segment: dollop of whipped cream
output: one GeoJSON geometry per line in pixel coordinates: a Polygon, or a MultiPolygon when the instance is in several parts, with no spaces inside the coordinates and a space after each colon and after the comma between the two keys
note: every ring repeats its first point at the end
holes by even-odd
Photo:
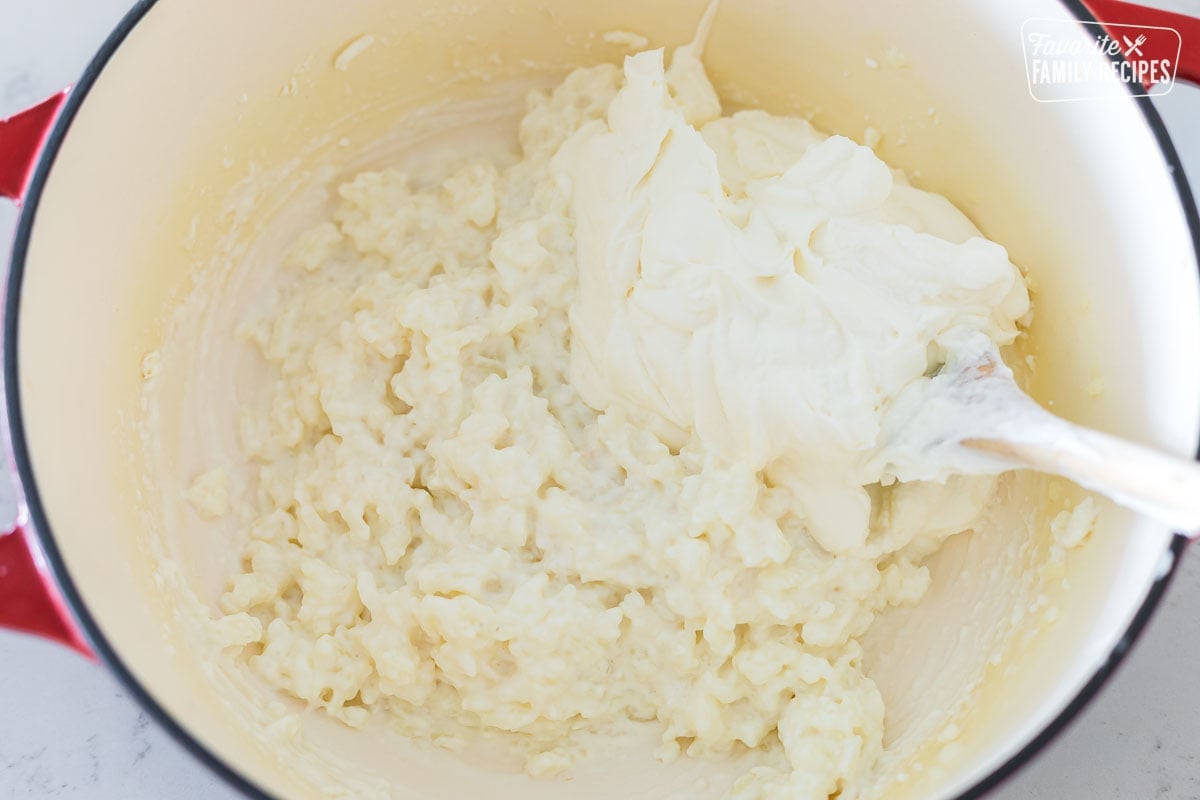
{"type": "Polygon", "coordinates": [[[710,457],[764,472],[771,482],[791,489],[815,539],[831,552],[847,552],[864,545],[870,529],[871,503],[867,485],[895,480],[878,453],[885,416],[897,395],[932,374],[967,332],[981,332],[998,345],[1011,343],[1030,302],[1024,281],[1003,247],[984,238],[946,198],[914,188],[869,149],[841,136],[825,136],[803,120],[748,110],[725,117],[693,46],[678,49],[667,71],[661,49],[628,57],[624,65],[626,83],[608,109],[607,119],[582,128],[559,150],[550,169],[570,191],[579,273],[578,295],[570,310],[573,383],[586,403],[600,411],[617,407],[675,448],[698,436],[710,457]]]}

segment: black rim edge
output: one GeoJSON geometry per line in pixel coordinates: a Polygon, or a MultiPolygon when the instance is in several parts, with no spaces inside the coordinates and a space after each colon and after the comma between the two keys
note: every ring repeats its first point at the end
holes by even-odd
{"type": "MultiPolygon", "coordinates": [[[[4,384],[11,445],[24,500],[33,527],[64,600],[92,649],[154,720],[185,749],[229,785],[254,800],[276,800],[212,752],[163,708],[118,656],[87,609],[69,574],[52,532],[39,495],[26,442],[18,381],[19,303],[27,253],[40,197],[72,122],[110,59],[159,0],[139,0],[105,41],[72,90],[46,142],[21,210],[7,277],[4,322],[4,384]]],[[[978,800],[1009,779],[1058,736],[1064,733],[1113,675],[1142,634],[1175,575],[1188,538],[1176,535],[1163,557],[1168,560],[1130,624],[1105,661],[1060,714],[1011,758],[955,800],[978,800]]],[[[1200,264],[1200,217],[1180,159],[1161,118],[1149,97],[1132,96],[1152,133],[1172,174],[1178,198],[1192,237],[1194,251],[1200,264]]],[[[1098,22],[1080,0],[1058,0],[1081,22],[1098,22]]]]}
{"type": "Polygon", "coordinates": [[[4,387],[11,445],[22,493],[32,526],[65,602],[92,650],[120,681],[144,710],[189,753],[229,785],[253,800],[276,800],[231,767],[178,722],[142,684],[115,651],[88,610],[68,571],[51,529],[38,491],[26,440],[19,387],[18,342],[20,297],[29,245],[40,199],[61,147],[78,112],[109,61],[158,0],[138,0],[103,43],[70,93],[45,143],[22,206],[10,259],[4,310],[4,387]]]}

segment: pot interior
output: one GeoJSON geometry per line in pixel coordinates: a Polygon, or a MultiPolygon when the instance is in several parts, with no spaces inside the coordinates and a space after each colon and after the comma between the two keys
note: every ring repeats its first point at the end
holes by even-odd
{"type": "MultiPolygon", "coordinates": [[[[270,287],[287,238],[323,213],[338,179],[363,168],[420,159],[421,148],[443,142],[449,129],[468,147],[510,143],[523,92],[582,64],[619,60],[627,51],[598,34],[629,30],[667,47],[689,40],[704,2],[507,0],[503,3],[361,0],[345,3],[158,0],[136,25],[87,91],[38,200],[20,292],[19,387],[38,500],[89,616],[117,655],[162,707],[215,756],[270,793],[286,797],[367,796],[393,786],[394,797],[451,798],[476,790],[526,798],[630,796],[701,796],[699,778],[716,794],[731,770],[686,760],[667,768],[654,763],[646,746],[582,766],[570,784],[531,781],[505,765],[413,747],[394,735],[363,736],[312,716],[300,739],[269,725],[277,698],[213,659],[204,620],[237,556],[235,523],[202,522],[186,512],[181,492],[207,463],[234,458],[233,410],[256,385],[255,363],[232,334],[234,325],[270,287]],[[344,47],[367,34],[374,41],[343,70],[334,65],[344,47]],[[155,392],[145,391],[144,358],[158,353],[155,392]]],[[[1026,17],[1069,17],[1057,3],[837,3],[725,0],[704,58],[726,104],[808,115],[818,127],[862,141],[869,126],[882,133],[881,157],[956,203],[1028,273],[1034,290],[1035,321],[1020,353],[1034,357],[1028,388],[1064,417],[1181,454],[1193,454],[1200,424],[1200,292],[1190,234],[1160,149],[1137,106],[1114,84],[1111,97],[1086,103],[1036,104],[1026,88],[1019,30],[1026,17]]],[[[974,533],[955,538],[933,561],[934,589],[918,607],[885,615],[868,636],[868,664],[888,703],[888,752],[861,797],[950,798],[987,776],[1054,719],[1107,659],[1164,568],[1170,531],[1105,503],[1091,542],[1051,570],[1049,518],[1082,496],[1074,488],[1029,474],[1005,479],[1005,500],[974,533]]]]}

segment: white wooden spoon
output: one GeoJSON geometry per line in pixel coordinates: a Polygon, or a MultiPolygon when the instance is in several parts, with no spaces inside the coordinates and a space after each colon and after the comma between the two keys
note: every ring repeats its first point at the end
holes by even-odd
{"type": "Polygon", "coordinates": [[[1200,535],[1200,465],[1065,421],[1042,408],[1019,388],[992,341],[982,334],[971,334],[950,349],[951,356],[936,375],[902,392],[885,417],[881,449],[878,456],[900,480],[936,479],[949,473],[990,474],[1022,467],[1060,475],[1190,535],[1200,535]]]}

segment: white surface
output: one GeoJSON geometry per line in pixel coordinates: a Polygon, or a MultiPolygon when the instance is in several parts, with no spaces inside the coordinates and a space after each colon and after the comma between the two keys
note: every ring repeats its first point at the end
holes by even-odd
{"type": "MultiPolygon", "coordinates": [[[[107,672],[58,647],[30,638],[0,632],[0,800],[35,798],[230,800],[240,796],[212,776],[147,717],[107,672]]],[[[1116,678],[1057,742],[1016,777],[990,796],[990,800],[1200,800],[1200,567],[1200,555],[1188,557],[1153,624],[1116,678]]],[[[76,79],[87,60],[132,0],[0,0],[0,117],[25,107],[76,79]]],[[[1159,103],[1190,173],[1200,186],[1200,91],[1181,86],[1159,103]]],[[[17,216],[11,207],[0,201],[0,243],[8,241],[17,216]]],[[[1176,0],[1160,4],[1200,15],[1200,0],[1176,0]]],[[[4,513],[7,486],[0,486],[0,519],[4,513]]]]}

